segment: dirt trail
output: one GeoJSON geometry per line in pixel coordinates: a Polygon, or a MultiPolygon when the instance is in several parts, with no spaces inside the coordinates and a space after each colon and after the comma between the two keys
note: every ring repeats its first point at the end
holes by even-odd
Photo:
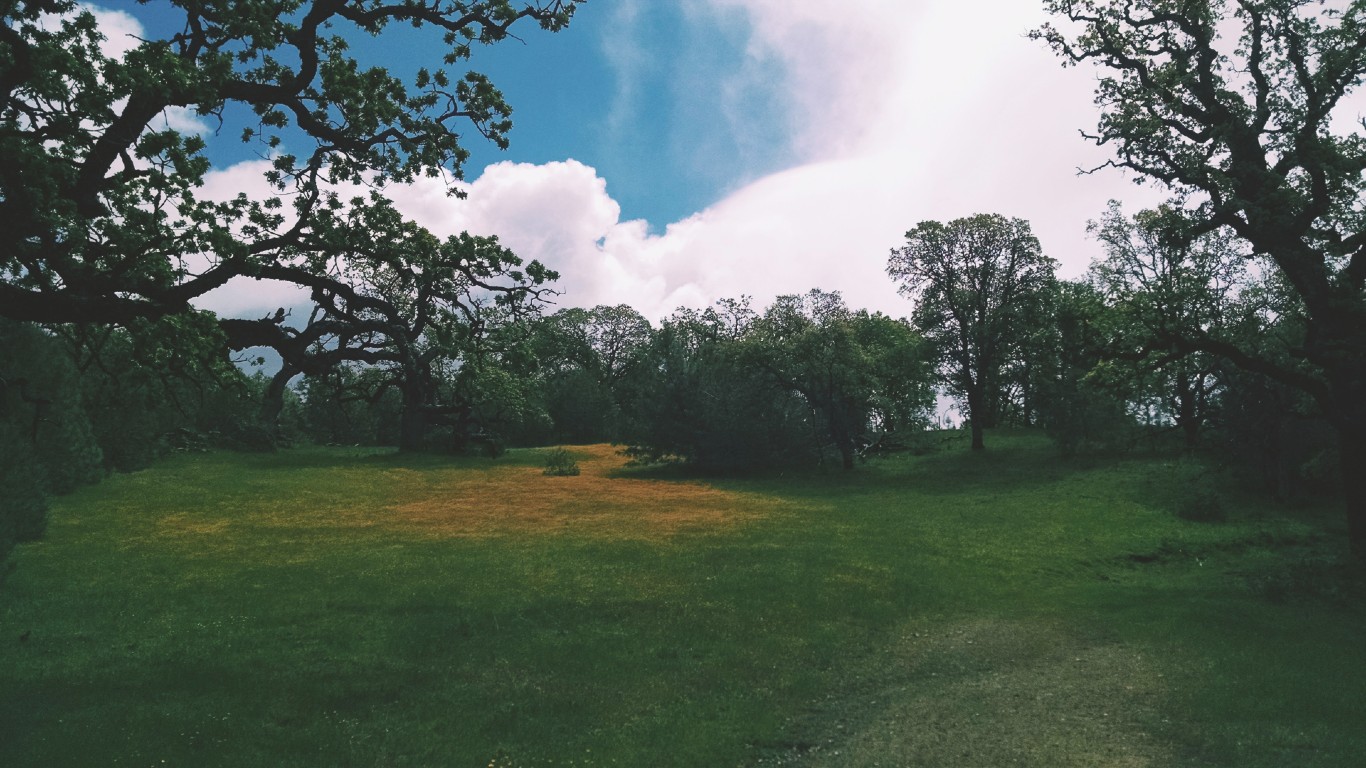
{"type": "Polygon", "coordinates": [[[890,651],[878,657],[892,664],[881,673],[868,674],[863,689],[819,704],[810,736],[758,764],[813,767],[903,766],[1037,766],[1041,768],[1152,768],[1182,764],[1155,731],[1163,728],[1159,704],[1167,683],[1155,665],[1137,649],[1078,638],[1056,627],[1023,622],[976,620],[933,632],[907,630],[890,651]]]}

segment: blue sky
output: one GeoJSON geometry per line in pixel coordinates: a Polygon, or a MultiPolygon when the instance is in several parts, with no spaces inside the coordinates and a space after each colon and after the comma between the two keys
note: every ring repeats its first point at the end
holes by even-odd
{"type": "MultiPolygon", "coordinates": [[[[503,152],[475,135],[466,144],[473,153],[469,176],[476,176],[484,166],[501,161],[543,163],[573,158],[595,168],[610,181],[610,191],[628,218],[643,218],[660,225],[704,208],[739,179],[775,169],[787,158],[781,141],[760,141],[781,133],[782,103],[762,88],[747,94],[744,130],[718,119],[712,83],[744,65],[747,36],[743,18],[733,13],[721,15],[684,10],[687,4],[670,2],[627,3],[599,0],[579,7],[570,29],[547,35],[528,25],[517,29],[520,38],[477,50],[468,67],[489,75],[515,109],[511,148],[503,152]]],[[[371,43],[391,68],[414,71],[439,56],[439,48],[403,45],[412,35],[398,29],[392,41],[387,34],[371,43]]]]}
{"type": "Polygon", "coordinates": [[[682,4],[667,2],[624,4],[607,0],[582,5],[571,28],[555,35],[527,34],[525,46],[514,42],[488,49],[480,59],[515,109],[511,149],[502,153],[474,142],[476,166],[502,160],[542,163],[573,158],[599,170],[627,218],[644,218],[656,228],[698,211],[741,183],[779,168],[793,158],[782,140],[785,104],[771,88],[749,87],[741,97],[727,97],[744,105],[743,114],[720,120],[715,84],[746,65],[747,24],[739,14],[686,13],[682,4]]]}
{"type": "MultiPolygon", "coordinates": [[[[771,85],[782,78],[776,66],[761,72],[742,91],[718,97],[714,84],[747,66],[748,25],[743,13],[705,10],[699,3],[595,1],[579,7],[571,27],[553,35],[526,23],[514,30],[519,38],[477,49],[470,61],[451,68],[454,74],[470,69],[489,75],[515,110],[511,147],[504,152],[472,131],[464,145],[473,153],[466,174],[476,178],[486,165],[507,161],[537,164],[572,158],[600,170],[627,218],[644,219],[658,227],[699,210],[741,184],[780,167],[793,159],[782,137],[787,105],[771,85]],[[721,120],[717,98],[729,99],[733,113],[721,120]]],[[[377,38],[357,37],[352,45],[359,59],[407,75],[440,62],[439,35],[399,24],[377,38]]],[[[128,11],[153,35],[173,34],[182,15],[161,5],[108,2],[103,7],[128,11]]],[[[251,158],[255,149],[230,140],[211,142],[215,163],[230,163],[251,158]]],[[[220,134],[226,139],[241,130],[228,125],[220,134]]]]}
{"type": "MultiPolygon", "coordinates": [[[[1162,197],[1114,172],[1080,176],[1075,169],[1099,165],[1109,156],[1081,139],[1077,130],[1095,126],[1094,71],[1063,68],[1045,48],[1024,35],[1045,20],[1037,4],[1018,0],[842,0],[590,0],[567,31],[552,35],[528,26],[515,39],[477,51],[467,67],[489,74],[515,109],[511,150],[501,153],[472,133],[463,201],[427,182],[387,190],[405,213],[441,235],[465,230],[496,235],[525,258],[537,258],[561,272],[562,306],[629,303],[651,318],[745,294],[762,307],[775,296],[818,288],[841,291],[852,305],[906,316],[911,309],[885,274],[887,255],[917,223],[991,212],[1028,219],[1065,276],[1078,275],[1097,252],[1084,230],[1112,198],[1124,199],[1133,211],[1162,197]]],[[[438,61],[443,51],[396,27],[362,53],[399,71],[438,61]]],[[[261,162],[238,148],[219,154],[205,193],[227,195],[260,188],[261,162]]],[[[222,289],[204,303],[221,313],[252,313],[290,302],[289,286],[222,289]]],[[[161,32],[151,6],[106,1],[103,8],[134,12],[150,34],[161,32]]],[[[125,37],[137,23],[116,13],[100,16],[111,37],[125,37]]],[[[224,144],[234,145],[236,132],[224,131],[224,144]]]]}

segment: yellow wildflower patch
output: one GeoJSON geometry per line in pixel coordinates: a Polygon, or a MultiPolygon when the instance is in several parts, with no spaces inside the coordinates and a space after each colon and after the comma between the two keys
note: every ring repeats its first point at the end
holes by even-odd
{"type": "Polygon", "coordinates": [[[402,483],[388,525],[414,529],[437,536],[477,537],[515,533],[584,533],[615,538],[653,538],[685,531],[726,527],[760,517],[776,509],[779,502],[759,495],[722,490],[700,482],[684,482],[633,477],[617,473],[626,461],[612,446],[598,445],[570,449],[582,472],[576,476],[546,476],[539,466],[494,465],[482,470],[456,470],[418,473],[412,488],[402,483]]]}

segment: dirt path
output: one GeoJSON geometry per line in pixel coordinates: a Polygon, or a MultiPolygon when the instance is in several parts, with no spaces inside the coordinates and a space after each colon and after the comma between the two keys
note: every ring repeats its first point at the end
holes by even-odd
{"type": "Polygon", "coordinates": [[[1163,727],[1158,703],[1168,684],[1150,660],[1134,648],[1077,637],[1055,627],[1032,623],[978,620],[931,632],[909,629],[881,659],[891,663],[879,673],[869,673],[863,688],[817,704],[806,738],[758,764],[807,767],[908,766],[1037,766],[1041,768],[1152,768],[1182,764],[1156,732],[1163,727]]]}

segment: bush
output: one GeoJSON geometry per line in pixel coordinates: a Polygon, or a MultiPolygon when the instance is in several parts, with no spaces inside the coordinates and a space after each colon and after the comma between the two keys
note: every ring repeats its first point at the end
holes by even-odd
{"type": "Polygon", "coordinates": [[[547,455],[543,474],[549,476],[576,476],[580,474],[580,468],[570,454],[563,448],[556,448],[547,455]]]}
{"type": "Polygon", "coordinates": [[[1203,488],[1194,488],[1179,499],[1176,509],[1176,515],[1182,519],[1194,522],[1211,523],[1227,521],[1227,514],[1220,497],[1216,492],[1203,488]]]}
{"type": "Polygon", "coordinates": [[[7,424],[0,422],[0,561],[10,544],[40,539],[46,525],[46,496],[43,484],[44,476],[24,436],[7,424]]]}
{"type": "Polygon", "coordinates": [[[84,484],[96,482],[102,474],[102,454],[82,405],[79,375],[62,346],[55,338],[36,326],[5,321],[0,326],[0,421],[7,423],[34,461],[44,490],[53,493],[67,493],[84,484]]]}

